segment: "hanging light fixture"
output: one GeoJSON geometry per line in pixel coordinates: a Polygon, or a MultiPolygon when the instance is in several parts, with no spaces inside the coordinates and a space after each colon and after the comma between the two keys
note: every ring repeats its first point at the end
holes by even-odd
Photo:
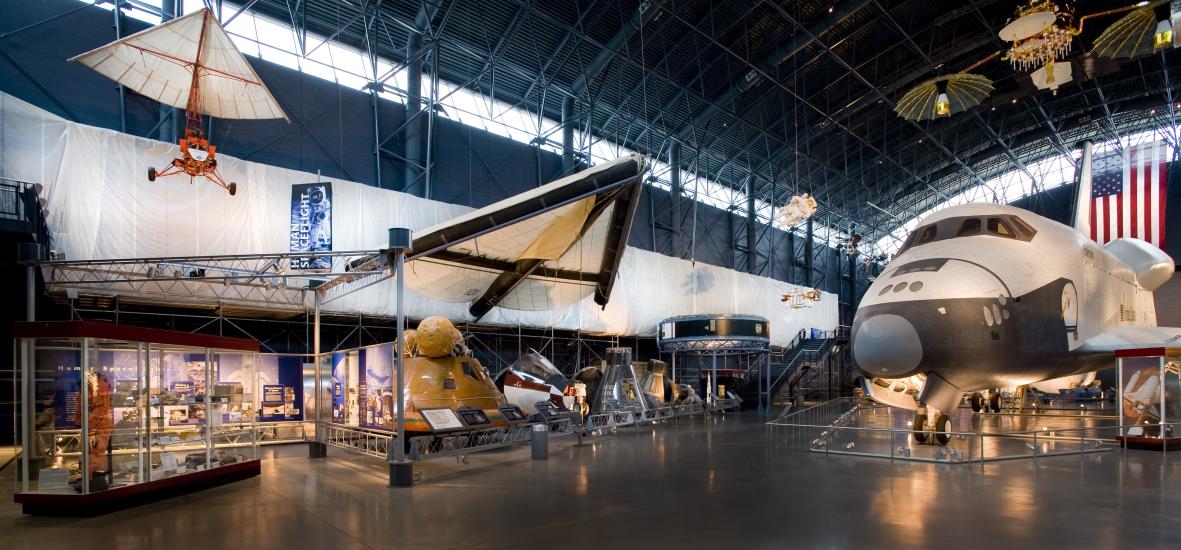
{"type": "Polygon", "coordinates": [[[1168,19],[1162,19],[1157,24],[1154,36],[1154,50],[1159,50],[1171,46],[1173,41],[1173,31],[1171,23],[1168,19]]]}

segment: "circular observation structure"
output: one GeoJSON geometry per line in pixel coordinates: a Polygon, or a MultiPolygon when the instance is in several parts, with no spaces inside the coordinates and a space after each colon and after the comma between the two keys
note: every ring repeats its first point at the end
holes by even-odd
{"type": "Polygon", "coordinates": [[[663,320],[658,327],[657,344],[662,354],[668,354],[673,380],[701,388],[707,401],[725,397],[732,393],[746,400],[757,401],[761,411],[770,400],[768,382],[771,364],[770,323],[768,319],[753,315],[729,314],[699,314],[674,317],[663,320]]]}
{"type": "Polygon", "coordinates": [[[718,355],[739,355],[770,351],[770,323],[768,319],[753,315],[719,314],[700,314],[673,317],[660,321],[657,342],[661,352],[683,355],[713,356],[718,355]]]}

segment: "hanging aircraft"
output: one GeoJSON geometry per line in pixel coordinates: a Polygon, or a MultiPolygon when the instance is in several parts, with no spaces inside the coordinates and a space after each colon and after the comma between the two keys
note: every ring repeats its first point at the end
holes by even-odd
{"type": "MultiPolygon", "coordinates": [[[[640,198],[647,162],[641,155],[631,154],[559,179],[532,190],[417,232],[410,249],[406,251],[406,287],[441,302],[467,303],[471,320],[478,321],[495,308],[526,311],[545,311],[570,306],[593,294],[594,303],[605,307],[611,294],[640,198]]],[[[390,276],[385,252],[356,258],[345,268],[361,275],[343,274],[317,287],[327,295],[346,294],[390,276]],[[365,274],[384,270],[385,274],[378,277],[365,274]]]]}
{"type": "Polygon", "coordinates": [[[184,134],[179,140],[180,155],[159,172],[154,166],[148,169],[148,179],[183,174],[190,175],[190,183],[197,177],[203,177],[236,195],[236,182],[226,182],[217,171],[217,147],[207,140],[202,115],[231,119],[287,119],[281,107],[209,9],[204,9],[126,37],[70,59],[86,65],[131,90],[169,106],[186,109],[186,124],[184,134]]]}
{"type": "Polygon", "coordinates": [[[1175,267],[1171,257],[1154,245],[1140,239],[1118,238],[1103,246],[1090,239],[1091,143],[1085,143],[1080,169],[1075,228],[1015,207],[995,204],[969,204],[947,208],[922,220],[892,261],[868,289],[855,315],[851,336],[855,361],[868,378],[884,380],[877,389],[866,383],[867,393],[885,404],[917,409],[913,425],[916,440],[946,444],[954,430],[948,412],[957,407],[965,393],[987,392],[995,411],[997,390],[1074,376],[1113,366],[1116,350],[1181,346],[1181,328],[1157,327],[1153,292],[1172,277],[1175,267]],[[907,378],[905,385],[889,381],[907,378]]]}

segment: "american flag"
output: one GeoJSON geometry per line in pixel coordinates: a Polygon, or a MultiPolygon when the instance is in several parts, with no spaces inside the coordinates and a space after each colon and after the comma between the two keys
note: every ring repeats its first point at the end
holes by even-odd
{"type": "Polygon", "coordinates": [[[1096,156],[1093,162],[1092,201],[1090,212],[1090,237],[1101,245],[1117,238],[1138,238],[1163,248],[1165,237],[1165,208],[1167,193],[1167,168],[1170,160],[1169,149],[1164,142],[1152,142],[1129,147],[1103,155],[1096,156]]]}

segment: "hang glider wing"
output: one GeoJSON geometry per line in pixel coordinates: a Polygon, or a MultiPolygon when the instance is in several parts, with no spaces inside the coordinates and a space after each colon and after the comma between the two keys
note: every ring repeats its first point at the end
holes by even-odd
{"type": "Polygon", "coordinates": [[[1110,328],[1106,331],[1087,340],[1080,349],[1085,352],[1110,353],[1123,350],[1181,347],[1181,328],[1173,327],[1147,327],[1119,326],[1110,328]]]}
{"type": "MultiPolygon", "coordinates": [[[[630,155],[551,182],[530,192],[501,201],[442,224],[420,231],[406,255],[406,287],[436,300],[470,304],[469,313],[478,320],[496,306],[516,310],[543,311],[568,306],[593,293],[596,304],[606,306],[627,241],[642,188],[642,177],[646,162],[640,155],[630,155]]],[[[351,269],[360,271],[382,268],[386,259],[377,254],[351,262],[351,269]]],[[[324,290],[360,279],[343,275],[320,286],[324,290]]]]}
{"type": "Polygon", "coordinates": [[[195,98],[201,113],[225,119],[262,119],[287,118],[280,106],[210,11],[205,9],[145,30],[70,59],[86,65],[137,93],[171,106],[184,109],[188,107],[194,71],[198,74],[199,97],[195,98]]]}

